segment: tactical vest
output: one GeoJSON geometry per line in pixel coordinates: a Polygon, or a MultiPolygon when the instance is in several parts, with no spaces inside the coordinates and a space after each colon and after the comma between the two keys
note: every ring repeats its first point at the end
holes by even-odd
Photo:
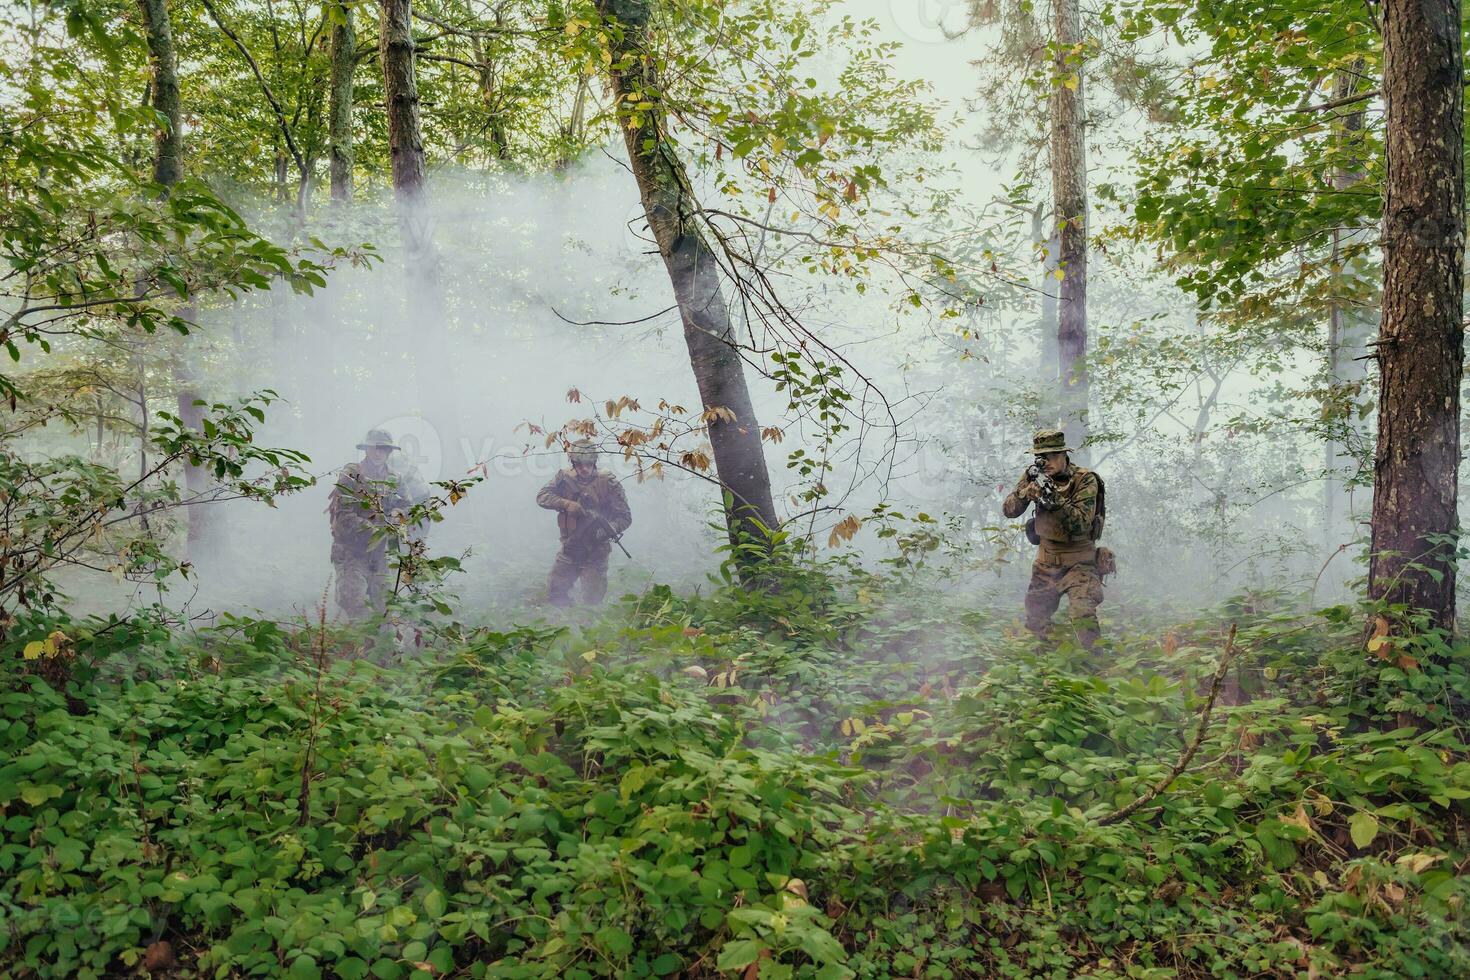
{"type": "Polygon", "coordinates": [[[1098,482],[1098,496],[1093,519],[1087,532],[1083,536],[1073,537],[1063,526],[1057,511],[1037,507],[1033,525],[1028,531],[1034,531],[1041,549],[1041,555],[1052,560],[1075,561],[1092,559],[1095,550],[1095,543],[1101,535],[1104,522],[1104,503],[1102,481],[1096,474],[1077,466],[1065,488],[1060,489],[1061,497],[1066,498],[1075,492],[1087,474],[1096,477],[1098,482]]]}
{"type": "MultiPolygon", "coordinates": [[[[353,551],[367,551],[374,548],[373,533],[382,522],[378,507],[386,511],[403,504],[398,495],[396,476],[387,469],[381,478],[363,474],[361,465],[353,463],[343,468],[332,490],[327,507],[334,543],[353,551]],[[377,505],[373,505],[373,498],[377,498],[377,505]]],[[[378,541],[375,547],[385,547],[385,542],[378,541]]]]}

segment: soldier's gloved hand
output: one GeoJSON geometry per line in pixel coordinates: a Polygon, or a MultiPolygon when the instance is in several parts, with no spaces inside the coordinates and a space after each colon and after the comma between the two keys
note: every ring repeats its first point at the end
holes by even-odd
{"type": "Polygon", "coordinates": [[[564,509],[565,513],[574,516],[580,516],[585,513],[585,509],[578,501],[568,501],[564,509]]]}
{"type": "Polygon", "coordinates": [[[1020,495],[1025,499],[1035,501],[1039,501],[1042,495],[1042,491],[1036,482],[1032,481],[1026,483],[1020,491],[1020,495]]]}

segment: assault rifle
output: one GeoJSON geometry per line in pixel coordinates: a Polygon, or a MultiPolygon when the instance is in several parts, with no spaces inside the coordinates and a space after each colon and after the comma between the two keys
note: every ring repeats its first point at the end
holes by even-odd
{"type": "Polygon", "coordinates": [[[1038,503],[1049,509],[1055,508],[1059,504],[1058,493],[1058,488],[1055,482],[1045,471],[1045,459],[1043,455],[1037,454],[1026,472],[1029,478],[1037,485],[1039,492],[1038,503]]]}
{"type": "Polygon", "coordinates": [[[597,520],[605,531],[609,539],[623,552],[625,556],[631,560],[631,555],[621,541],[622,532],[617,532],[608,520],[602,514],[590,509],[586,511],[597,520]]]}

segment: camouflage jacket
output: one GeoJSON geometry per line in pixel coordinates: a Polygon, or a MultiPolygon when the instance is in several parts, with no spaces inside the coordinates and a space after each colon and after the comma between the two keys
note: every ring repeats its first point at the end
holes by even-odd
{"type": "Polygon", "coordinates": [[[400,488],[399,478],[389,467],[373,468],[363,462],[350,464],[340,470],[330,496],[327,510],[332,528],[334,551],[362,554],[386,549],[386,539],[380,535],[374,541],[374,532],[389,525],[392,512],[407,509],[412,503],[400,488]]]}
{"type": "MultiPolygon", "coordinates": [[[[1093,519],[1096,515],[1099,479],[1090,471],[1071,464],[1056,480],[1059,500],[1056,506],[1049,508],[1036,501],[1035,530],[1044,543],[1064,548],[1075,548],[1091,544],[1093,519]]],[[[1024,472],[1015,489],[1004,501],[1003,512],[1007,518],[1019,518],[1033,502],[1022,494],[1032,478],[1024,472]]]]}
{"type": "Polygon", "coordinates": [[[539,507],[558,511],[558,527],[563,544],[573,540],[590,544],[604,543],[609,536],[607,529],[593,515],[600,515],[612,529],[612,534],[620,534],[632,524],[632,518],[624,490],[618,480],[610,472],[598,470],[591,480],[579,481],[569,468],[558,472],[538,494],[536,500],[539,507]],[[575,501],[589,513],[581,517],[567,512],[568,505],[575,501]]]}

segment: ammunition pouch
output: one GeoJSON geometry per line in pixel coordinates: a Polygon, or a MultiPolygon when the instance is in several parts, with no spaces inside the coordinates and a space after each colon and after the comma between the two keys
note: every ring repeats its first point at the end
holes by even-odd
{"type": "Polygon", "coordinates": [[[1025,523],[1025,534],[1029,543],[1033,545],[1040,545],[1041,539],[1036,530],[1036,520],[1033,516],[1025,523]]]}
{"type": "Polygon", "coordinates": [[[1112,550],[1106,547],[1098,547],[1096,552],[1095,567],[1099,577],[1104,579],[1109,576],[1117,573],[1118,569],[1116,555],[1112,550]]]}

